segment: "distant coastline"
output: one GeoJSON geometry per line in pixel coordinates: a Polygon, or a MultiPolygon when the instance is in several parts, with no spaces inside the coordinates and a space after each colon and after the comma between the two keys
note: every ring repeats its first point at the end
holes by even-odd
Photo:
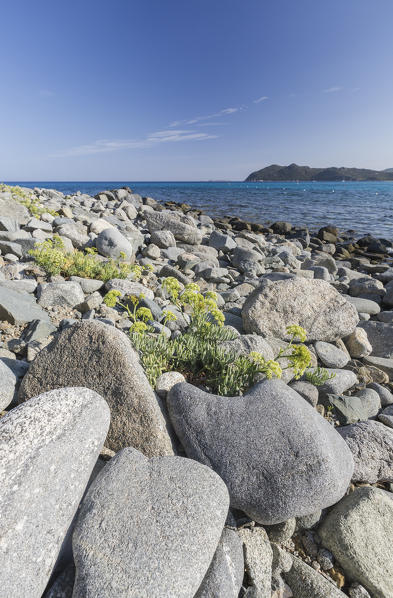
{"type": "Polygon", "coordinates": [[[380,171],[367,169],[339,167],[319,168],[312,168],[308,166],[300,166],[294,163],[287,166],[283,166],[274,164],[253,172],[245,179],[245,182],[294,182],[298,181],[305,182],[309,181],[322,182],[350,182],[393,181],[393,168],[380,171]]]}

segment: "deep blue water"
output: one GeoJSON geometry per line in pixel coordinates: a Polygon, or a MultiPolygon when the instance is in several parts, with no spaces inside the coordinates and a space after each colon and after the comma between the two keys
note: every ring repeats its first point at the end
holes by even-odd
{"type": "Polygon", "coordinates": [[[117,188],[127,184],[134,192],[163,201],[170,200],[185,202],[214,216],[237,216],[246,220],[263,223],[279,220],[285,220],[298,225],[307,225],[313,229],[332,223],[343,230],[353,229],[359,234],[368,233],[393,240],[393,182],[266,182],[254,183],[232,182],[57,182],[39,181],[41,182],[9,182],[30,187],[41,187],[57,189],[69,195],[79,191],[93,195],[102,190],[117,188]]]}

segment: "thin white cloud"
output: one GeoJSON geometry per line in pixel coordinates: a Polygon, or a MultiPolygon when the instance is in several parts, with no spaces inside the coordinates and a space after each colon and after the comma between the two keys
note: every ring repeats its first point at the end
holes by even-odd
{"type": "Polygon", "coordinates": [[[254,103],[258,104],[259,103],[265,101],[269,99],[268,96],[262,96],[254,100],[254,103]]]}
{"type": "Polygon", "coordinates": [[[329,88],[323,90],[323,93],[335,93],[341,91],[343,88],[339,86],[333,86],[329,88]]]}
{"type": "Polygon", "coordinates": [[[201,122],[206,121],[217,118],[221,118],[221,117],[233,114],[239,111],[245,110],[247,106],[243,106],[239,107],[231,107],[223,109],[218,112],[207,115],[195,117],[189,120],[180,120],[174,121],[168,125],[171,127],[177,127],[184,124],[189,125],[196,125],[201,122]]]}
{"type": "Polygon", "coordinates": [[[98,140],[91,144],[80,145],[52,155],[52,157],[69,157],[111,152],[123,150],[137,149],[153,147],[159,144],[172,142],[193,141],[202,141],[217,138],[217,135],[212,135],[207,133],[203,133],[190,130],[175,130],[171,129],[151,133],[142,139],[120,140],[98,140]]]}

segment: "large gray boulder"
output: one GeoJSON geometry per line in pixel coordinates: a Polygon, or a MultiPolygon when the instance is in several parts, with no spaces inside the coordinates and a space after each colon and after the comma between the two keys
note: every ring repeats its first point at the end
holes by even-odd
{"type": "Polygon", "coordinates": [[[244,563],[242,542],[236,531],[225,528],[224,529],[210,566],[200,587],[194,598],[238,598],[242,584],[244,575],[244,563]]]}
{"type": "Polygon", "coordinates": [[[383,424],[376,421],[369,420],[338,428],[338,431],[346,442],[352,453],[355,465],[352,480],[355,482],[363,482],[373,484],[379,482],[393,482],[393,430],[383,424]]]}
{"type": "Polygon", "coordinates": [[[111,411],[111,424],[106,443],[107,447],[115,451],[131,445],[149,456],[173,454],[172,445],[161,408],[139,362],[138,355],[133,349],[127,335],[113,327],[100,322],[86,320],[75,324],[59,333],[52,342],[38,354],[22,382],[19,394],[19,400],[24,401],[45,391],[55,388],[72,385],[85,386],[101,394],[107,401],[111,411]]]}
{"type": "Polygon", "coordinates": [[[243,325],[246,332],[260,334],[265,337],[275,337],[288,341],[286,330],[287,325],[297,324],[303,327],[307,332],[307,340],[333,341],[351,334],[356,327],[359,320],[356,308],[352,305],[327,282],[320,280],[310,280],[299,277],[290,279],[274,281],[264,280],[261,286],[249,295],[242,309],[243,325]]]}
{"type": "Polygon", "coordinates": [[[73,537],[73,550],[77,570],[73,598],[84,598],[88,596],[125,598],[147,596],[151,598],[161,598],[165,596],[192,598],[198,589],[208,569],[220,539],[227,514],[229,501],[227,489],[222,481],[213,471],[193,461],[180,457],[147,458],[133,448],[126,448],[118,453],[104,468],[93,483],[83,502],[73,537]]]}
{"type": "Polygon", "coordinates": [[[367,333],[368,340],[372,347],[372,356],[376,357],[389,358],[393,358],[393,324],[383,322],[369,321],[362,322],[358,325],[367,333]]]}
{"type": "Polygon", "coordinates": [[[151,234],[157,231],[171,231],[176,240],[192,245],[200,245],[202,238],[202,233],[196,226],[191,224],[188,222],[182,222],[179,216],[167,211],[158,212],[158,210],[150,213],[146,216],[147,226],[151,234]]]}
{"type": "Polygon", "coordinates": [[[278,523],[295,516],[306,515],[335,503],[343,496],[351,479],[353,468],[352,456],[346,444],[333,428],[299,395],[279,380],[271,380],[256,384],[246,396],[229,398],[208,394],[189,384],[177,384],[170,391],[167,398],[169,413],[176,432],[188,456],[209,466],[220,475],[228,486],[232,507],[241,509],[254,520],[264,524],[278,523]]]}
{"type": "Polygon", "coordinates": [[[16,408],[0,420],[0,511],[0,552],[1,564],[0,571],[1,597],[6,598],[24,597],[40,598],[49,579],[64,537],[76,511],[92,470],[104,441],[109,425],[109,410],[107,404],[97,393],[85,388],[63,388],[43,394],[16,408]]]}
{"type": "Polygon", "coordinates": [[[116,228],[108,228],[99,233],[96,239],[96,246],[99,253],[103,256],[114,259],[120,259],[124,253],[124,259],[130,260],[134,255],[134,248],[128,239],[116,228]]]}
{"type": "Polygon", "coordinates": [[[37,305],[35,298],[31,294],[24,292],[18,292],[0,284],[0,320],[4,320],[16,325],[29,323],[34,320],[42,320],[49,321],[49,316],[41,307],[37,305]]]}
{"type": "Polygon", "coordinates": [[[18,224],[22,225],[27,223],[30,218],[30,214],[28,209],[24,206],[13,199],[10,192],[0,192],[0,213],[2,217],[10,218],[18,224]]]}
{"type": "Polygon", "coordinates": [[[371,594],[375,598],[385,598],[393,596],[393,553],[392,549],[393,505],[392,495],[382,490],[372,487],[360,487],[346,497],[332,509],[319,528],[318,533],[321,538],[323,545],[331,551],[343,569],[346,576],[349,580],[360,582],[371,594]]]}

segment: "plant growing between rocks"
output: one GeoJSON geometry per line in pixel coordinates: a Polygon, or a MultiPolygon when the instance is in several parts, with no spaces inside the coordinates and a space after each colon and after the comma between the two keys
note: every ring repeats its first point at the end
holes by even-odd
{"type": "MultiPolygon", "coordinates": [[[[176,307],[184,313],[189,313],[190,323],[186,331],[176,338],[167,339],[163,334],[153,334],[153,328],[148,324],[153,318],[150,310],[139,306],[139,298],[131,295],[128,302],[119,302],[120,292],[115,290],[110,291],[104,298],[106,304],[113,307],[118,303],[120,307],[124,308],[133,323],[130,329],[130,336],[132,343],[138,352],[149,382],[154,389],[158,377],[163,373],[169,371],[180,371],[190,383],[204,386],[211,392],[226,396],[242,394],[263,376],[270,380],[273,376],[280,378],[283,371],[278,359],[285,358],[289,360],[288,368],[293,368],[296,380],[301,377],[310,364],[311,357],[306,345],[293,343],[298,340],[302,342],[307,339],[305,329],[295,325],[288,326],[287,330],[291,338],[288,347],[280,350],[275,360],[268,360],[259,352],[252,352],[248,355],[238,355],[221,347],[221,343],[236,338],[235,334],[224,326],[224,315],[217,305],[217,295],[213,292],[200,293],[200,287],[195,283],[189,283],[184,289],[177,279],[169,277],[162,282],[162,289],[176,307]]],[[[173,313],[168,310],[163,312],[163,324],[177,318],[173,313]]]]}
{"type": "Polygon", "coordinates": [[[142,267],[137,264],[131,264],[120,259],[103,260],[96,254],[97,250],[93,247],[84,249],[86,251],[75,250],[71,252],[66,252],[62,239],[56,236],[52,239],[48,239],[37,245],[35,249],[29,251],[29,253],[40,266],[45,270],[48,275],[54,276],[60,274],[67,277],[74,276],[101,280],[105,282],[113,278],[125,279],[131,272],[135,280],[140,279],[145,271],[151,270],[148,266],[142,267]]]}
{"type": "Polygon", "coordinates": [[[54,216],[58,216],[58,213],[54,210],[45,207],[39,202],[38,198],[25,192],[18,186],[11,186],[3,184],[0,184],[0,192],[10,192],[14,200],[28,209],[31,215],[38,218],[44,213],[48,213],[54,216]]]}

